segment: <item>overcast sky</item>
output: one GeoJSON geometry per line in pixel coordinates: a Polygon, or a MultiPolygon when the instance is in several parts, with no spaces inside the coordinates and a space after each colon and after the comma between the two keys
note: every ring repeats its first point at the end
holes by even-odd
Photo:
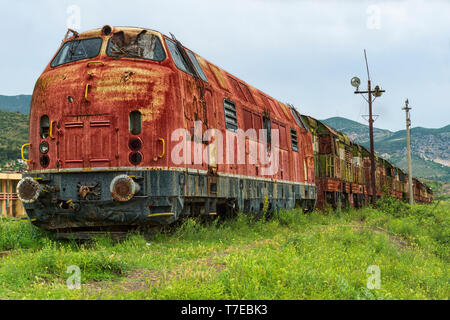
{"type": "Polygon", "coordinates": [[[375,126],[392,130],[402,130],[405,126],[404,102],[408,97],[412,108],[413,126],[438,128],[450,124],[450,0],[374,1],[345,0],[337,1],[277,1],[271,0],[183,1],[157,0],[63,1],[59,0],[27,1],[0,0],[0,28],[2,29],[0,95],[31,94],[36,80],[59,46],[69,24],[79,24],[81,32],[108,24],[120,26],[139,26],[157,30],[167,34],[171,31],[185,45],[200,55],[277,99],[294,104],[302,112],[321,119],[337,116],[345,117],[360,122],[365,122],[361,116],[368,113],[367,103],[353,92],[350,81],[353,76],[359,76],[366,87],[367,79],[363,50],[367,48],[372,81],[388,92],[374,103],[374,113],[380,115],[375,126]],[[80,9],[80,20],[75,14],[80,9]]]}

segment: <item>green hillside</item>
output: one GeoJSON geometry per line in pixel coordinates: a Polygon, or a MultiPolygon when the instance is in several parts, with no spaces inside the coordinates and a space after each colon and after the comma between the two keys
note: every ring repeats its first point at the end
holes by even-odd
{"type": "MultiPolygon", "coordinates": [[[[412,158],[413,176],[426,179],[433,180],[438,180],[444,182],[450,182],[450,167],[445,166],[431,161],[425,160],[413,154],[412,158]]],[[[389,160],[399,167],[407,170],[408,166],[407,161],[407,156],[405,155],[403,156],[395,156],[390,158],[389,160]]]]}
{"type": "Polygon", "coordinates": [[[28,135],[29,117],[30,116],[16,112],[0,111],[0,162],[2,166],[8,161],[20,159],[21,158],[20,151],[20,147],[28,141],[28,135]]]}
{"type": "MultiPolygon", "coordinates": [[[[450,125],[439,129],[428,129],[419,127],[411,129],[411,142],[413,151],[417,151],[422,150],[431,153],[435,152],[437,157],[438,156],[449,158],[450,154],[449,146],[450,140],[450,125]],[[425,141],[436,145],[430,146],[425,143],[425,141]]],[[[376,139],[376,142],[380,142],[380,147],[382,151],[391,154],[397,153],[399,149],[406,149],[406,131],[402,130],[394,133],[390,136],[382,139],[376,139]]]]}
{"type": "MultiPolygon", "coordinates": [[[[450,182],[450,125],[439,129],[430,129],[418,127],[411,130],[411,144],[413,164],[413,175],[420,178],[424,178],[432,180],[437,179],[444,182],[450,182]]],[[[374,128],[374,133],[375,147],[377,154],[407,171],[406,134],[405,130],[395,132],[374,128]]],[[[355,142],[361,144],[367,148],[370,148],[369,137],[369,130],[368,126],[343,118],[331,118],[323,121],[328,125],[346,134],[355,142]]]]}

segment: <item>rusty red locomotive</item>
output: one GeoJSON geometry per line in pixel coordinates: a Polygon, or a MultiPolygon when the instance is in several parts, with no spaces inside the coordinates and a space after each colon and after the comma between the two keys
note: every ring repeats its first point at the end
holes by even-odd
{"type": "MultiPolygon", "coordinates": [[[[174,223],[182,217],[198,215],[213,216],[237,211],[256,212],[302,207],[307,212],[326,201],[335,202],[337,195],[328,193],[349,191],[351,205],[361,206],[371,191],[364,188],[368,180],[361,180],[351,193],[341,176],[332,178],[341,183],[338,191],[328,191],[329,182],[319,182],[324,173],[317,145],[323,134],[317,135],[311,123],[292,106],[282,103],[223,70],[185,47],[176,39],[149,29],[105,26],[101,29],[80,33],[69,30],[60,48],[36,83],[31,107],[29,148],[29,173],[19,184],[17,190],[31,220],[37,226],[63,234],[117,230],[174,223]],[[266,156],[271,160],[276,154],[276,171],[267,171],[273,162],[263,161],[266,156]],[[226,156],[218,156],[222,147],[226,156]]],[[[420,196],[428,200],[429,193],[420,196]]]]}

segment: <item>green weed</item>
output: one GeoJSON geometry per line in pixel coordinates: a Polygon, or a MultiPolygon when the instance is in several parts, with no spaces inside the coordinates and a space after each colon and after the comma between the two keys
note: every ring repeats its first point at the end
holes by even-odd
{"type": "Polygon", "coordinates": [[[434,205],[405,205],[386,199],[379,203],[378,209],[344,210],[338,214],[315,212],[306,215],[300,210],[275,211],[271,219],[239,214],[235,219],[210,221],[186,220],[173,232],[160,232],[151,241],[138,234],[130,235],[125,241],[115,242],[108,237],[101,237],[90,243],[58,242],[50,235],[33,228],[27,223],[4,219],[0,221],[0,251],[9,251],[0,258],[0,299],[264,299],[371,299],[447,299],[450,290],[448,273],[450,206],[447,202],[434,205]],[[78,266],[81,271],[82,290],[69,290],[66,285],[69,266],[78,266]],[[379,266],[381,274],[381,289],[370,290],[366,287],[368,276],[367,268],[374,265],[379,266]]]}

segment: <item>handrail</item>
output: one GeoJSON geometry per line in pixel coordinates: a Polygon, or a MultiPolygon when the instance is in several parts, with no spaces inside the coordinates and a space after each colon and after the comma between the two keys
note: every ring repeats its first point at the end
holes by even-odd
{"type": "Polygon", "coordinates": [[[105,63],[101,61],[91,61],[87,63],[87,67],[88,67],[92,64],[101,64],[103,67],[105,64],[105,63]]]}
{"type": "Polygon", "coordinates": [[[85,93],[85,101],[88,102],[88,93],[90,85],[88,84],[86,84],[85,93]]]}
{"type": "Polygon", "coordinates": [[[160,138],[159,141],[161,141],[163,145],[163,151],[161,156],[158,157],[161,159],[165,156],[165,151],[166,153],[165,148],[165,140],[162,138],[160,138]]]}
{"type": "Polygon", "coordinates": [[[29,142],[28,144],[24,144],[21,148],[21,154],[22,160],[26,162],[30,162],[32,160],[25,159],[24,154],[24,148],[28,146],[32,146],[31,145],[29,142]]]}
{"type": "Polygon", "coordinates": [[[49,134],[51,139],[54,139],[53,132],[53,124],[56,122],[52,120],[50,123],[50,134],[49,134]]]}
{"type": "Polygon", "coordinates": [[[164,157],[166,152],[165,147],[165,140],[162,138],[161,138],[157,141],[161,141],[163,146],[163,150],[161,155],[154,158],[153,160],[156,161],[159,159],[157,158],[162,159],[164,157]]]}

